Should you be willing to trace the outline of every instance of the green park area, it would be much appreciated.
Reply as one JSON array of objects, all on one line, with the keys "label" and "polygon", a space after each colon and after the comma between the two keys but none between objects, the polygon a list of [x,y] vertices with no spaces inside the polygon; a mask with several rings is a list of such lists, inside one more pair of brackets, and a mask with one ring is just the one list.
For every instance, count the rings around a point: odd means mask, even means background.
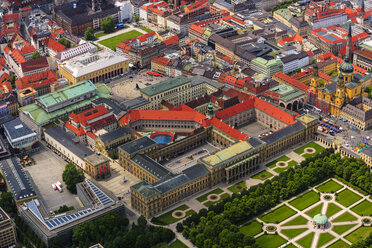
[{"label": "green park area", "polygon": [[262,171],[251,177],[254,179],[262,180],[263,181],[269,178],[273,177],[273,174],[265,170],[263,171]]},{"label": "green park area", "polygon": [[288,203],[299,210],[303,210],[307,208],[315,203],[319,201],[319,194],[316,192],[312,190],[298,197],[290,202]]},{"label": "green park area", "polygon": [[204,202],[203,204],[208,207],[210,207],[210,206],[218,203],[224,200],[224,199],[229,197],[229,194],[225,193],[221,195],[219,195],[219,199],[217,200]]},{"label": "green park area", "polygon": [[326,215],[328,218],[332,216],[342,210],[342,208],[341,208],[335,204],[333,203],[329,203],[327,208]]},{"label": "green park area", "polygon": [[371,216],[372,214],[372,203],[370,201],[366,200],[363,201],[351,209],[353,212],[361,216]]},{"label": "green park area", "polygon": [[321,212],[323,205],[323,203],[320,204],[312,208],[306,212],[307,215],[312,218],[317,214],[319,214]]},{"label": "green park area", "polygon": [[100,44],[109,48],[115,51],[118,44],[126,40],[137,37],[138,36],[143,34],[135,30],[131,30],[133,31],[126,32],[110,38],[99,41]]},{"label": "green park area", "polygon": [[278,208],[273,210],[260,218],[263,221],[267,223],[279,223],[293,215],[296,214],[296,211],[285,205],[282,205],[282,206]]},{"label": "green park area", "polygon": [[339,222],[354,221],[358,219],[353,215],[348,212],[346,212],[342,214],[333,220],[332,222]]},{"label": "green park area", "polygon": [[260,245],[260,247],[271,248],[275,248],[279,247],[285,243],[287,242],[284,238],[279,235],[271,235],[266,234],[262,235],[256,239],[256,243]]},{"label": "green park area", "polygon": [[290,168],[291,167],[296,166],[298,163],[296,161],[292,160],[290,161],[289,161],[287,166],[285,167],[278,167],[274,169],[275,172],[280,173]]},{"label": "green park area", "polygon": [[266,163],[266,167],[273,168],[277,166],[277,162],[281,162],[281,161],[285,162],[290,160],[290,158],[284,155],[284,156],[281,157],[267,164]]},{"label": "green park area", "polygon": [[311,232],[311,233],[307,235],[296,242],[299,244],[303,247],[306,248],[310,248],[313,240],[314,234],[314,232]]},{"label": "green park area", "polygon": [[224,192],[222,189],[218,188],[215,189],[197,198],[197,201],[201,202],[201,203],[206,201],[207,200],[209,195],[213,194],[217,194],[218,195]]},{"label": "green park area", "polygon": [[321,247],[332,240],[332,239],[336,238],[334,236],[328,233],[321,233],[319,237],[319,238],[318,242],[317,247]]},{"label": "green park area", "polygon": [[[294,151],[296,153],[303,156],[305,158],[307,158],[317,154],[324,150],[325,148],[321,146],[314,142],[311,142],[299,148]],[[315,153],[303,153],[306,152],[306,148],[311,148],[315,149]]]},{"label": "green park area", "polygon": [[239,230],[245,235],[253,237],[258,234],[262,232],[262,224],[256,220],[255,220],[241,227],[240,228]]},{"label": "green park area", "polygon": [[145,27],[140,27],[140,29],[148,33],[155,32],[149,28]]},{"label": "green park area", "polygon": [[343,240],[339,240],[335,242],[326,248],[348,248],[351,246],[349,245],[345,242]]},{"label": "green park area", "polygon": [[345,237],[346,239],[347,240],[353,243],[356,243],[367,238],[372,231],[372,227],[371,226],[365,227],[361,226],[363,227],[360,227],[351,233],[349,234]]},{"label": "green park area", "polygon": [[242,190],[246,188],[246,183],[245,181],[241,181],[241,182],[235,184],[229,187],[228,186],[228,190],[234,193],[238,193],[242,191]]},{"label": "green park area", "polygon": [[354,224],[350,224],[352,225],[334,225],[332,230],[336,233],[340,235],[341,235],[351,228],[352,228],[356,225]]},{"label": "green park area", "polygon": [[182,242],[180,240],[176,239],[170,246],[169,244],[169,248],[187,248],[187,245],[186,245]]},{"label": "green park area", "polygon": [[[167,225],[172,224],[194,213],[195,213],[195,211],[191,209],[186,205],[181,205],[181,206],[166,213],[157,217],[153,217],[151,221],[153,224],[162,225]],[[182,217],[182,215],[179,217],[175,217],[174,218],[173,213],[178,210],[183,211],[187,210],[185,214],[186,215]]]},{"label": "green park area", "polygon": [[302,233],[308,230],[307,228],[300,228],[296,229],[284,229],[280,232],[287,237],[292,239],[292,238],[296,237]]},{"label": "green park area", "polygon": [[346,207],[350,206],[351,205],[356,202],[362,198],[361,196],[355,193],[348,189],[346,189],[338,193],[336,200],[338,202],[342,205]]},{"label": "green park area", "polygon": [[299,225],[303,225],[307,223],[308,221],[308,220],[300,215],[298,216],[290,221],[289,221],[282,225],[285,226]]},{"label": "green park area", "polygon": [[343,186],[333,180],[329,180],[329,181],[321,185],[316,188],[317,190],[323,193],[332,193],[337,191],[341,189]]}]

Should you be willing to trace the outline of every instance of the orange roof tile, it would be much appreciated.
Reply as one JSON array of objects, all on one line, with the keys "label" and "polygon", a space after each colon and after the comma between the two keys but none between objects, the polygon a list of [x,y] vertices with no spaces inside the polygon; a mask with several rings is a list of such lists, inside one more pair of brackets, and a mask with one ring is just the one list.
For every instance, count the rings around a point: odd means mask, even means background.
[{"label": "orange roof tile", "polygon": [[231,127],[222,121],[214,117],[213,118],[203,123],[203,126],[206,127],[211,125],[229,135],[234,138],[238,140],[248,140],[250,137],[236,129],[232,127]]},{"label": "orange roof tile", "polygon": [[49,38],[47,42],[47,46],[51,49],[58,53],[63,51],[67,49],[66,47],[52,38]]},{"label": "orange roof tile", "polygon": [[295,79],[294,79],[287,75],[282,72],[279,72],[273,75],[273,79],[277,78],[298,89],[305,92],[308,91],[309,87],[306,85],[300,82]]},{"label": "orange roof tile", "polygon": [[23,89],[29,87],[33,87],[31,88],[37,89],[44,86],[49,85],[57,81],[59,79],[58,78],[53,72],[48,69],[44,72],[43,72],[27,76],[20,78],[16,81],[16,85],[17,89]]},{"label": "orange roof tile", "polygon": [[31,45],[26,45],[20,50],[22,54],[26,54],[33,53],[36,51],[35,47]]}]

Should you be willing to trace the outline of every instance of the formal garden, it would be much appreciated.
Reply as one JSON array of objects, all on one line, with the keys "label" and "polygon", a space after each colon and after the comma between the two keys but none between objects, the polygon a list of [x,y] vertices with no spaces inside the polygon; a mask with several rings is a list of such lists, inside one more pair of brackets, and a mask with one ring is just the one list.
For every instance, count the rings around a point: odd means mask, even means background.
[{"label": "formal garden", "polygon": [[[353,244],[368,237],[372,230],[371,224],[372,204],[371,200],[360,193],[354,190],[336,179],[332,179],[314,187],[302,194],[281,204],[277,207],[250,221],[246,224],[240,226],[239,231],[245,235],[252,236],[261,247],[302,247],[306,248],[315,247],[349,247]],[[318,216],[320,220],[314,217]],[[369,221],[365,222],[367,218]]]},{"label": "formal garden", "polygon": [[[370,197],[372,190],[372,174],[369,167],[360,159],[342,157],[338,154],[334,154],[333,149],[325,149],[312,141],[291,153],[276,159],[269,164],[267,170],[259,173],[251,178],[260,179],[262,183],[238,182],[228,188],[233,194],[219,202],[190,216],[177,224],[177,231],[181,233],[197,247],[254,247],[320,247],[324,248],[329,247],[337,248],[350,247],[354,248],[369,247],[372,243],[372,201]],[[294,165],[277,174],[273,169],[277,167],[280,162],[290,162],[293,157],[301,161],[298,165]],[[220,188],[198,198],[198,202],[205,202],[209,196],[224,194]],[[303,157],[303,161],[297,157]]]},{"label": "formal garden", "polygon": [[126,32],[113,37],[102,40],[98,42],[98,43],[111,49],[115,51],[118,44],[126,40],[137,37],[138,36],[143,34],[138,31],[134,30],[132,30],[127,32]]}]

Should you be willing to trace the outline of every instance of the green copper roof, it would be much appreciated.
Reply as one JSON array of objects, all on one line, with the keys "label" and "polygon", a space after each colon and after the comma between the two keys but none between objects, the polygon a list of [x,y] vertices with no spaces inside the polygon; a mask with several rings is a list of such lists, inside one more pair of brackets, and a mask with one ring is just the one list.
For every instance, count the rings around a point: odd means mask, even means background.
[{"label": "green copper roof", "polygon": [[154,85],[141,89],[141,92],[146,95],[151,96],[156,95],[160,93],[171,89],[176,87],[180,86],[189,82],[192,80],[182,76],[179,76],[177,77],[166,80]]},{"label": "green copper roof", "polygon": [[313,220],[316,224],[323,225],[327,223],[328,221],[328,219],[326,215],[320,214],[318,214],[314,216]]},{"label": "green copper roof", "polygon": [[268,68],[276,66],[281,66],[283,65],[281,60],[279,58],[275,59],[267,60],[263,58],[259,57],[252,60],[252,63],[254,63],[262,67]]},{"label": "green copper roof", "polygon": [[85,80],[54,92],[41,96],[37,98],[36,99],[47,108],[48,108],[61,103],[80,96],[84,95],[89,92],[93,91],[97,89],[91,81],[87,80]]},{"label": "green copper roof", "polygon": [[159,190],[158,190],[153,186],[148,184],[147,182],[143,181],[131,186],[131,189],[135,191],[139,194],[143,196],[145,198],[149,198],[161,193]]},{"label": "green copper roof", "polygon": [[293,99],[298,97],[304,94],[302,91],[297,90],[297,91],[291,93],[282,97],[281,100],[285,101]]}]

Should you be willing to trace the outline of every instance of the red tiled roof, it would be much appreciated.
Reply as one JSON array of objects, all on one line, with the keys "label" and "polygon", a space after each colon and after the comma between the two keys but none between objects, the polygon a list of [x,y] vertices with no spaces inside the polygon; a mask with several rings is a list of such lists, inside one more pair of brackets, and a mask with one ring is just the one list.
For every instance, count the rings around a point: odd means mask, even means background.
[{"label": "red tiled roof", "polygon": [[21,64],[21,66],[23,73],[31,71],[38,70],[44,68],[49,67],[48,61],[45,56],[40,58],[27,61]]},{"label": "red tiled roof", "polygon": [[206,127],[211,125],[219,129],[225,133],[238,140],[248,140],[250,137],[236,129],[232,127],[231,127],[222,121],[214,117],[212,119],[208,120],[203,123],[203,126]]},{"label": "red tiled roof", "polygon": [[65,123],[65,127],[69,129],[77,135],[80,136],[85,135],[86,133],[82,127],[80,125],[79,128],[77,128],[73,125],[72,125],[70,120]]},{"label": "red tiled roof", "polygon": [[3,16],[3,21],[4,23],[11,22],[15,22],[20,20],[20,15],[19,13],[16,13],[12,14],[7,14]]},{"label": "red tiled roof", "polygon": [[21,63],[27,62],[27,61],[24,56],[23,56],[19,50],[13,49],[12,50],[12,51],[11,55],[18,65],[19,64],[23,64]]},{"label": "red tiled roof", "polygon": [[242,112],[251,108],[254,107],[254,99],[252,98],[249,99],[243,102],[230,107],[219,111],[215,113],[215,117],[223,120],[227,118]]},{"label": "red tiled roof", "polygon": [[36,51],[35,47],[31,45],[26,45],[20,50],[22,54],[26,54],[33,53]]},{"label": "red tiled roof", "polygon": [[66,47],[52,38],[49,38],[47,42],[47,44],[48,48],[49,48],[58,53],[63,51],[67,49]]},{"label": "red tiled roof", "polygon": [[151,62],[152,62],[162,65],[167,65],[169,61],[170,60],[166,58],[161,56],[156,56],[158,57],[153,58]]},{"label": "red tiled roof", "polygon": [[88,125],[88,121],[103,115],[109,113],[109,111],[102,105],[100,105],[94,108],[90,109],[89,109],[85,111],[78,114],[73,113],[69,115],[70,120],[74,121],[75,123],[79,123],[84,126],[86,126]]},{"label": "red tiled roof", "polygon": [[4,72],[2,76],[0,78],[0,82],[3,82],[5,80],[10,80],[11,78],[9,74],[5,72]]},{"label": "red tiled roof", "polygon": [[200,124],[206,117],[202,114],[194,110],[195,111],[181,111],[173,110],[173,109],[169,111],[155,110],[132,110],[126,115],[122,118],[121,117],[120,122],[124,125],[128,125],[129,117],[131,122],[135,122],[142,119],[149,120],[169,120],[190,121],[194,121]]},{"label": "red tiled roof", "polygon": [[279,72],[273,75],[273,79],[277,78],[298,89],[304,92],[306,92],[309,88],[308,86],[302,83],[295,79],[294,79],[287,75],[282,72]]},{"label": "red tiled roof", "polygon": [[49,85],[57,81],[59,79],[58,78],[53,72],[48,69],[44,72],[43,72],[27,76],[20,78],[16,81],[16,85],[17,89],[23,89],[29,87],[33,87],[31,88],[37,89],[44,86]]},{"label": "red tiled roof", "polygon": [[177,35],[173,35],[175,36],[172,36],[169,38],[163,41],[164,44],[168,47],[168,46],[177,45],[179,42],[179,37]]},{"label": "red tiled roof", "polygon": [[90,138],[95,139],[95,135],[91,132],[87,132],[87,134],[86,132],[87,136],[92,137]]}]

